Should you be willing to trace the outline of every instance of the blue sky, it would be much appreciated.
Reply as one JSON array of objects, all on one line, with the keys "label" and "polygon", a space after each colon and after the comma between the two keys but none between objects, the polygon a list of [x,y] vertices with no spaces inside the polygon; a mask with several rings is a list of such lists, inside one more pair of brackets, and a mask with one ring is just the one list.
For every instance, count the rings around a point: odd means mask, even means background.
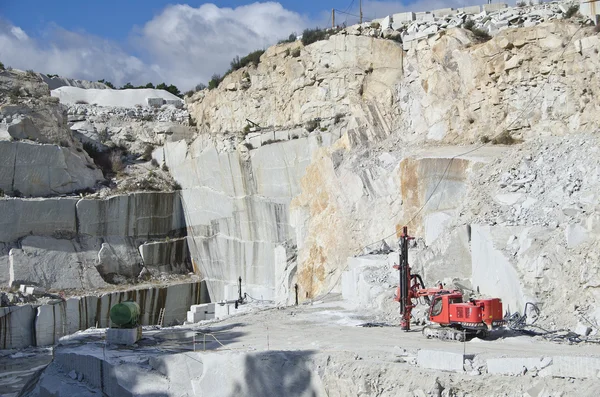
[{"label": "blue sky", "polygon": [[[214,73],[222,73],[226,71],[232,58],[237,55],[242,56],[257,49],[266,48],[293,32],[300,34],[307,27],[326,27],[332,7],[358,14],[358,0],[295,0],[285,0],[265,2],[234,0],[208,2],[202,1],[172,2],[161,0],[0,0],[0,61],[7,66],[87,80],[106,79],[119,86],[129,82],[136,84],[166,82],[186,91],[199,83],[206,83]],[[417,0],[409,4],[395,0],[362,0],[365,20],[407,10],[417,11],[484,3],[479,0]],[[357,18],[338,15],[337,22],[357,23]]]},{"label": "blue sky", "polygon": [[[173,1],[155,0],[107,0],[103,1],[69,0],[52,1],[44,0],[1,0],[0,5],[0,13],[11,22],[34,35],[43,33],[45,26],[50,23],[54,23],[66,29],[76,31],[84,31],[88,33],[116,40],[123,40],[127,38],[133,26],[140,26],[160,13],[167,5],[178,3]],[[345,11],[350,7],[355,8],[359,0],[331,0],[326,3],[319,0],[283,0],[278,2],[286,9],[297,12],[313,20],[322,20],[323,13],[335,8]],[[224,1],[213,1],[212,3],[222,8],[227,7],[234,8],[241,5],[253,4],[253,1],[231,0]],[[186,1],[182,2],[195,8],[209,1],[205,1]]]}]

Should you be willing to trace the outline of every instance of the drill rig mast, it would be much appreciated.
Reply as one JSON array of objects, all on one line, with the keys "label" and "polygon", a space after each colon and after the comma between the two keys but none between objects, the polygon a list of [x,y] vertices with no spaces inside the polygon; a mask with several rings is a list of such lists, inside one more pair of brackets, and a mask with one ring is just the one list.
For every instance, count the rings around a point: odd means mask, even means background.
[{"label": "drill rig mast", "polygon": [[408,243],[415,237],[409,237],[406,225],[400,237],[399,258],[399,264],[393,268],[399,270],[399,282],[395,299],[400,304],[401,328],[406,331],[410,330],[411,313],[416,304],[412,301],[424,297],[426,302],[430,304],[428,316],[429,320],[439,327],[428,326],[423,329],[423,333],[428,337],[435,337],[447,339],[463,340],[465,336],[486,335],[491,330],[505,325],[502,312],[502,304],[500,298],[480,299],[472,299],[467,302],[463,302],[463,295],[461,291],[444,289],[442,284],[433,288],[426,288],[420,275],[411,273],[411,268],[408,262]]}]

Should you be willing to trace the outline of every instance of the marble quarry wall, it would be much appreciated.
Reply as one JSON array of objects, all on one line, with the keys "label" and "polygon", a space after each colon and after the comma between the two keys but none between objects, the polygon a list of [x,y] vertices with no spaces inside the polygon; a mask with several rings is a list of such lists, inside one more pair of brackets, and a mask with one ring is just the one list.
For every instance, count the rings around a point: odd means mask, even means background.
[{"label": "marble quarry wall", "polygon": [[205,282],[194,282],[192,283],[176,284],[164,287],[151,287],[143,289],[129,290],[103,294],[99,296],[87,296],[77,297],[42,305],[25,305],[0,308],[0,349],[22,348],[29,346],[44,346],[56,344],[61,337],[72,334],[78,331],[93,327],[105,328],[110,326],[109,312],[111,307],[117,303],[129,300],[136,301],[140,306],[141,312],[140,321],[142,325],[157,325],[161,309],[165,309],[163,326],[179,324],[186,320],[186,314],[191,305],[203,303],[210,301]]},{"label": "marble quarry wall", "polygon": [[[0,209],[5,215],[0,222],[0,266],[5,272],[0,273],[0,281],[5,285],[31,284],[50,289],[69,289],[82,290],[106,286],[121,277],[130,278],[138,276],[144,266],[150,270],[166,270],[186,273],[193,270],[188,253],[187,245],[180,240],[186,236],[185,222],[179,192],[164,193],[152,192],[116,196],[106,199],[82,199],[71,197],[43,199],[0,198]],[[160,242],[160,246],[147,245]],[[149,259],[146,264],[143,256]]]}]

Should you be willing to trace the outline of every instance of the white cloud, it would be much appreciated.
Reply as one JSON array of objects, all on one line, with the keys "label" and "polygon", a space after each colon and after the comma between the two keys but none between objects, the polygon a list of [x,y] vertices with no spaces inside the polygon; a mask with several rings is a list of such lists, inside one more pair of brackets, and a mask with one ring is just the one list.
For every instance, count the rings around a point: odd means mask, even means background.
[{"label": "white cloud", "polygon": [[160,78],[155,67],[150,67],[137,57],[128,54],[119,46],[101,38],[79,33],[70,32],[54,25],[50,26],[43,40],[30,37],[20,28],[15,26],[4,20],[0,20],[0,59],[5,65],[25,70],[30,69],[44,73],[59,74],[66,77],[77,78],[95,81],[104,78],[117,84],[122,84],[128,81],[156,81]]},{"label": "white cloud", "polygon": [[[0,60],[7,66],[93,81],[104,78],[119,86],[129,81],[136,85],[149,82],[174,84],[184,91],[201,82],[206,83],[215,72],[222,73],[228,69],[230,61],[237,55],[241,57],[256,49],[263,49],[294,32],[300,33],[306,27],[311,25],[307,19],[299,14],[285,9],[277,2],[265,2],[230,8],[220,8],[213,4],[205,4],[197,8],[186,5],[171,5],[141,27],[133,28],[129,42],[121,45],[102,38],[82,33],[69,31],[55,25],[50,25],[42,38],[33,38],[20,28],[0,18]],[[137,56],[132,55],[124,48],[130,45],[135,49]]]},{"label": "white cloud", "polygon": [[146,24],[134,34],[133,41],[146,51],[164,70],[168,70],[172,77],[170,80],[180,87],[189,88],[200,82],[206,83],[214,72],[222,73],[228,69],[230,61],[237,55],[241,57],[256,49],[263,49],[283,38],[287,38],[291,32],[300,32],[309,25],[308,20],[297,13],[285,9],[279,3],[267,2],[252,4],[235,8],[220,8],[213,4],[205,4],[197,8],[186,5],[175,5],[166,7],[161,13]]},{"label": "white cloud", "polygon": [[[52,24],[40,39],[0,18],[0,59],[4,64],[18,68],[58,74],[67,77],[91,80],[106,79],[118,85],[130,82],[136,85],[163,82],[177,85],[183,92],[201,82],[206,83],[214,73],[224,73],[235,55],[243,56],[256,49],[263,49],[294,32],[301,33],[304,28],[319,25],[316,21],[286,9],[277,2],[256,3],[232,8],[219,7],[213,4],[204,4],[196,8],[188,5],[169,5],[151,20],[140,27],[133,27],[128,42],[120,44],[84,33],[69,31]],[[480,4],[482,0],[423,0],[408,4],[397,1],[364,0],[363,5],[365,20],[399,12],[430,10],[440,8]],[[330,11],[323,11],[319,21],[322,26]],[[355,3],[355,8],[348,11],[353,14],[359,14]],[[351,17],[346,21],[350,24],[358,22]],[[343,23],[343,17],[338,17],[338,23]],[[136,50],[134,56],[129,48]]]}]

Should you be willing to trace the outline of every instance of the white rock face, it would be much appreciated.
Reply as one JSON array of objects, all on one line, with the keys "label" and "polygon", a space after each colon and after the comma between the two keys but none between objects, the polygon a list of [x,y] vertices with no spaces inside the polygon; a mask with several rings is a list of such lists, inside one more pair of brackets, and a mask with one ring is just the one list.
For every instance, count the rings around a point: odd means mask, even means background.
[{"label": "white rock face", "polygon": [[95,236],[147,237],[164,236],[174,232],[180,231],[186,227],[183,215],[183,210],[178,192],[163,193],[158,192],[150,193],[134,193],[126,195],[121,195],[102,200],[89,199],[79,200],[76,205],[79,224],[78,232],[84,235]]},{"label": "white rock face", "polygon": [[76,87],[61,87],[51,91],[51,96],[59,98],[60,102],[64,104],[74,104],[78,102],[83,102],[100,106],[106,106],[132,108],[136,106],[148,106],[147,98],[160,98],[164,100],[172,100],[176,103],[183,103],[181,99],[167,91],[154,89],[127,89],[123,90],[103,89],[84,89]]},{"label": "white rock face", "polygon": [[9,255],[10,260],[9,279],[10,285],[21,283],[27,284],[32,283],[46,288],[65,289],[87,289],[107,286],[105,282],[96,269],[88,264],[86,260],[79,256],[83,256],[71,240],[60,240],[48,237],[31,236],[24,239],[21,243],[21,249],[12,248]]},{"label": "white rock face", "polygon": [[48,86],[50,90],[53,90],[63,86],[75,87],[85,89],[109,89],[104,83],[83,80],[67,78],[59,76],[50,77],[44,74],[38,74],[42,79]]},{"label": "white rock face", "polygon": [[46,236],[61,235],[72,236],[76,234],[76,220],[75,205],[79,199],[73,198],[25,199],[11,198],[4,198],[0,200],[0,212],[4,214],[0,221],[0,241],[9,243],[28,235]]},{"label": "white rock face", "polygon": [[[393,102],[394,86],[402,77],[403,50],[400,44],[394,41],[376,39],[362,36],[336,35],[325,41],[320,41],[302,48],[299,58],[289,55],[299,44],[298,42],[269,48],[262,57],[258,67],[245,68],[228,75],[217,89],[200,91],[187,101],[189,110],[201,131],[242,131],[250,119],[262,127],[275,126],[289,129],[317,118],[333,119],[337,113],[344,115],[351,114],[358,127],[368,123],[378,126],[377,130],[368,133],[387,134],[398,112],[388,106]],[[241,88],[233,91],[226,88],[233,82]]]},{"label": "white rock face", "polygon": [[[178,193],[136,193],[102,200],[94,199],[59,198],[45,199],[22,199],[8,198],[0,199],[0,208],[6,215],[0,223],[0,266],[7,269],[2,280],[5,285],[20,282],[26,282],[54,289],[86,289],[106,286],[106,282],[119,282],[139,275],[143,265],[143,260],[138,249],[140,245],[152,240],[160,242],[163,238],[185,235],[185,222]],[[185,273],[193,270],[189,258],[187,243],[172,250],[166,242],[165,249],[160,249],[152,256],[151,265],[158,271]]]},{"label": "white rock face", "polygon": [[102,172],[90,163],[90,159],[85,153],[54,145],[42,145],[25,142],[0,142],[0,155],[3,160],[0,166],[0,188],[7,192],[13,192],[17,191],[26,196],[38,196],[62,194],[84,189],[94,186],[96,182],[103,179]]},{"label": "white rock face", "polygon": [[289,204],[293,196],[299,193],[301,179],[312,155],[331,132],[316,132],[308,137],[265,145],[248,153],[241,150],[234,152],[219,152],[212,142],[200,136],[189,148],[184,141],[166,144],[164,150],[166,162],[171,172],[183,187],[182,196],[183,208],[188,232],[193,238],[189,243],[190,252],[201,273],[210,279],[209,288],[213,300],[237,298],[237,279],[241,276],[249,294],[258,299],[272,299],[283,274],[277,266],[285,267],[286,257],[275,260],[277,247],[294,245],[295,237],[289,218]]}]

